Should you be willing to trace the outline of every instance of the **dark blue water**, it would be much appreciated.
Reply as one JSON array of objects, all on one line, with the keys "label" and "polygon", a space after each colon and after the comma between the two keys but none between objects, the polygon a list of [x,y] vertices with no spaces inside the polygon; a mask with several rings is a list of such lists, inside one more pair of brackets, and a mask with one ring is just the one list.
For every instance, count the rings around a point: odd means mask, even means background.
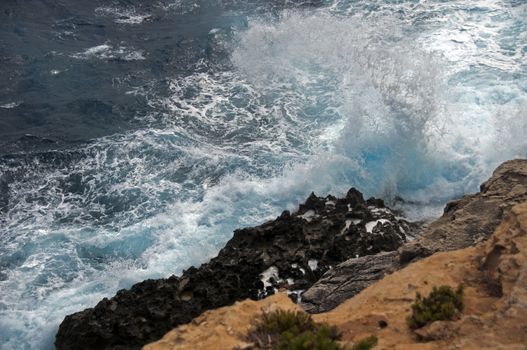
[{"label": "dark blue water", "polygon": [[294,207],[311,192],[342,194],[353,184],[368,194],[391,198],[399,196],[418,204],[405,207],[410,217],[434,216],[446,200],[475,190],[500,161],[527,154],[527,4],[518,0],[394,1],[381,0],[303,1],[25,1],[3,0],[0,9],[0,349],[49,349],[61,319],[143,279],[166,276],[214,256],[236,228],[256,224]]},{"label": "dark blue water", "polygon": [[1,73],[3,78],[0,84],[2,104],[17,104],[16,108],[3,108],[0,129],[1,142],[11,151],[12,143],[17,141],[22,148],[39,141],[25,137],[28,133],[42,139],[41,144],[85,141],[135,128],[144,127],[142,121],[146,115],[160,112],[150,107],[146,98],[126,93],[130,88],[147,87],[158,96],[167,96],[167,79],[196,72],[199,61],[208,67],[228,65],[228,55],[209,32],[212,28],[222,30],[225,36],[230,37],[233,30],[247,28],[247,14],[260,12],[269,13],[284,6],[279,2],[266,2],[262,6],[255,3],[215,2],[191,3],[162,1],[145,4],[141,1],[26,1],[22,2],[6,0],[1,3]]}]

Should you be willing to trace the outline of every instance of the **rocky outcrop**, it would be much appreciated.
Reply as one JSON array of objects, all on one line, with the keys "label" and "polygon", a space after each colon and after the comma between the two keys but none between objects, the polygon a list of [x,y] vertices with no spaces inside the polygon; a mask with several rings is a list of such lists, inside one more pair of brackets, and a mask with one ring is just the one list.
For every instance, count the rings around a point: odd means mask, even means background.
[{"label": "rocky outcrop", "polygon": [[399,269],[414,260],[420,259],[439,251],[448,251],[468,247],[489,238],[503,218],[511,209],[516,204],[527,200],[527,160],[512,160],[504,163],[497,168],[490,179],[481,185],[480,193],[466,196],[456,201],[448,203],[442,217],[432,223],[420,234],[418,238],[401,246],[396,253],[384,254],[346,261],[327,273],[316,283],[302,295],[303,307],[310,312],[323,312],[331,309],[356,294],[366,286],[380,279],[386,274]]},{"label": "rocky outcrop", "polygon": [[[342,343],[349,348],[357,341],[371,335],[379,337],[376,348],[397,350],[490,349],[525,350],[527,342],[527,202],[509,209],[489,240],[477,246],[453,251],[441,252],[412,263],[368,287],[330,312],[312,315],[315,321],[328,323],[337,327],[342,336]],[[144,350],[177,350],[196,349],[205,350],[228,349],[255,349],[253,345],[247,343],[247,332],[253,322],[264,312],[279,308],[296,310],[296,306],[285,296],[279,294],[258,302],[250,301],[239,302],[233,306],[207,312],[189,324],[174,329],[159,341],[146,346]],[[454,321],[436,321],[416,331],[410,329],[406,323],[406,318],[411,312],[411,305],[417,292],[427,296],[434,286],[447,285],[454,287],[464,284],[464,310]]]},{"label": "rocky outcrop", "polygon": [[314,313],[327,311],[336,307],[347,299],[355,295],[373,283],[381,279],[388,273],[392,271],[394,263],[397,259],[397,252],[394,251],[390,252],[383,252],[376,255],[366,256],[348,260],[338,265],[324,274],[322,278],[318,281],[302,295],[302,306],[307,312]]},{"label": "rocky outcrop", "polygon": [[[454,251],[440,252],[422,260],[415,262],[374,284],[353,298],[346,301],[331,312],[317,316],[319,321],[327,321],[339,327],[343,334],[343,341],[354,341],[372,333],[379,337],[379,348],[400,349],[524,349],[527,339],[527,202],[509,209],[492,235],[487,241],[476,246]],[[406,318],[410,313],[410,306],[417,292],[427,296],[433,286],[444,285],[455,287],[460,284],[464,284],[464,309],[458,320],[435,322],[415,332],[406,325]],[[378,319],[384,320],[389,325],[384,328],[379,327]]]},{"label": "rocky outcrop", "polygon": [[352,188],[344,199],[331,196],[323,198],[311,194],[294,215],[286,211],[275,220],[257,227],[237,230],[232,238],[214,259],[198,268],[192,267],[178,277],[174,276],[167,279],[149,280],[136,284],[129,290],[121,290],[112,299],[104,299],[94,307],[66,317],[60,326],[56,339],[56,345],[59,350],[70,349],[137,349],[149,342],[159,339],[169,330],[179,325],[187,323],[205,311],[231,304],[238,300],[248,298],[256,300],[272,294],[279,288],[287,288],[292,299],[296,299],[300,292],[308,288],[332,267],[352,257],[357,257],[395,250],[405,242],[408,234],[415,234],[416,226],[401,219],[380,200],[372,198],[365,201],[361,193]]}]

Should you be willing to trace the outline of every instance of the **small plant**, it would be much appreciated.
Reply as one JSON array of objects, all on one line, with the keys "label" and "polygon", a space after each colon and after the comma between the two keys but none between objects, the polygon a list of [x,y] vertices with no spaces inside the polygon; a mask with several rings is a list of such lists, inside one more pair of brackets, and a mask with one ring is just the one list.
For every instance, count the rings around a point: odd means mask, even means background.
[{"label": "small plant", "polygon": [[248,340],[254,343],[258,349],[275,350],[344,350],[337,342],[339,335],[336,328],[325,324],[316,324],[308,314],[301,312],[296,312],[279,310],[277,311],[263,314],[262,318],[249,333]]},{"label": "small plant", "polygon": [[373,348],[377,343],[378,342],[378,338],[376,336],[372,335],[363,339],[362,339],[353,345],[352,350],[369,350]]},{"label": "small plant", "polygon": [[433,287],[432,291],[428,297],[424,298],[417,292],[415,301],[412,305],[412,315],[407,318],[407,323],[411,329],[421,328],[429,323],[440,320],[452,320],[457,312],[461,312],[463,309],[463,286],[459,285],[455,292],[452,288],[448,286]]},{"label": "small plant", "polygon": [[262,321],[257,324],[256,331],[258,332],[270,334],[279,334],[290,331],[297,334],[306,331],[311,331],[316,328],[316,324],[307,313],[279,310],[269,313],[264,313],[262,316]]},{"label": "small plant", "polygon": [[343,348],[335,341],[339,338],[335,328],[325,325],[320,325],[317,330],[307,331],[296,335],[291,332],[284,332],[279,339],[276,349],[280,350],[340,350]]}]

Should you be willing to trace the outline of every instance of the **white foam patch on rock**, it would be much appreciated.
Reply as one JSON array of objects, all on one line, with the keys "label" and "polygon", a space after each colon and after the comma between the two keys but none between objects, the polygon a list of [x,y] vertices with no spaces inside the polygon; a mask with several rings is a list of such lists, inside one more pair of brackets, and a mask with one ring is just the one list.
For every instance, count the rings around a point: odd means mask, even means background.
[{"label": "white foam patch on rock", "polygon": [[318,266],[318,261],[315,259],[311,259],[308,261],[308,265],[311,270],[312,271],[313,271],[317,270]]},{"label": "white foam patch on rock", "polygon": [[288,291],[286,292],[288,296],[294,294],[298,295],[297,296],[297,303],[301,303],[302,299],[302,293],[306,290],[291,290],[293,291]]},{"label": "white foam patch on rock", "polygon": [[291,268],[294,269],[299,269],[303,275],[304,273],[305,275],[305,270],[296,263],[292,263],[294,264],[291,264]]},{"label": "white foam patch on rock", "polygon": [[304,213],[304,214],[298,216],[301,218],[307,221],[307,222],[311,222],[314,217],[316,217],[315,211],[313,210],[309,210]]},{"label": "white foam patch on rock", "polygon": [[390,209],[386,208],[378,208],[372,207],[374,208],[369,207],[372,213],[376,214],[383,213],[388,214],[392,214],[392,211]]},{"label": "white foam patch on rock", "polygon": [[345,221],[345,226],[341,231],[340,233],[343,234],[348,230],[352,223],[355,224],[360,223],[360,220],[354,219],[356,220],[354,220],[349,219]]},{"label": "white foam patch on rock", "polygon": [[372,233],[375,226],[377,226],[378,223],[384,224],[385,223],[391,223],[389,220],[385,219],[378,219],[380,220],[371,221],[365,224],[366,231],[369,233]]},{"label": "white foam patch on rock", "polygon": [[272,280],[273,278],[275,282],[280,282],[281,280],[279,277],[279,271],[277,267],[273,266],[271,266],[260,274],[260,279],[263,283],[265,288],[272,286],[272,283],[270,283],[271,278]]}]

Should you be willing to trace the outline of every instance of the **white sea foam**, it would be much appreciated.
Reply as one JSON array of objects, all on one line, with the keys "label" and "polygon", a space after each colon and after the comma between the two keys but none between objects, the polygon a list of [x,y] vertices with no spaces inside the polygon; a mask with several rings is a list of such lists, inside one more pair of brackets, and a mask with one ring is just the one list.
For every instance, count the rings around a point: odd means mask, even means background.
[{"label": "white sea foam", "polygon": [[274,283],[280,282],[281,280],[279,277],[279,271],[275,266],[271,266],[260,274],[261,281],[263,282],[264,286],[264,288],[266,288],[273,285],[272,281],[274,281]]},{"label": "white sea foam", "polygon": [[311,271],[313,271],[317,270],[318,266],[318,261],[315,259],[311,259],[308,261],[308,265]]},{"label": "white sea foam", "polygon": [[0,105],[0,108],[9,109],[15,108],[22,104],[24,102],[20,101],[14,101],[16,102],[11,102]]},{"label": "white sea foam", "polygon": [[201,6],[199,2],[194,0],[189,1],[187,0],[176,0],[166,3],[158,3],[157,6],[162,9],[166,11],[174,12],[180,14],[188,14],[193,12],[199,10]]},{"label": "white sea foam", "polygon": [[309,210],[304,213],[304,214],[297,216],[307,221],[308,222],[312,221],[315,216],[316,218],[316,214],[314,210]]},{"label": "white sea foam", "polygon": [[[331,96],[339,96],[331,107],[339,113],[341,125],[328,153],[313,160],[310,173],[318,174],[315,168],[333,169],[335,177],[348,183],[354,183],[368,194],[388,195],[398,193],[410,199],[426,202],[433,198],[446,198],[477,189],[478,185],[500,161],[525,153],[526,143],[519,138],[507,143],[500,156],[492,150],[503,144],[502,128],[504,115],[515,121],[521,131],[526,127],[526,101],[519,82],[498,84],[485,80],[485,90],[473,85],[474,80],[459,81],[452,87],[449,83],[460,79],[460,69],[469,69],[476,63],[486,68],[488,56],[478,63],[479,57],[473,52],[452,67],[442,47],[428,42],[435,32],[433,27],[420,36],[419,32],[403,33],[404,23],[395,19],[382,17],[376,22],[345,18],[338,19],[326,14],[309,15],[289,13],[278,22],[255,21],[241,36],[239,48],[234,52],[233,59],[239,69],[250,77],[254,84],[271,85],[286,82],[303,89],[323,80],[322,85],[332,85]],[[522,67],[522,61],[513,57],[505,68],[509,69],[506,74],[512,74]],[[513,93],[494,95],[507,86]],[[480,68],[488,74],[493,74],[492,69]],[[504,27],[510,22],[507,18],[500,26]]]},{"label": "white sea foam", "polygon": [[140,24],[147,20],[151,18],[151,14],[146,14],[138,13],[134,7],[123,8],[119,7],[106,7],[102,6],[95,9],[95,14],[99,16],[107,17],[111,17],[115,23],[122,24]]},{"label": "white sea foam", "polygon": [[390,221],[386,219],[380,219],[372,221],[366,223],[365,226],[365,228],[368,233],[372,233],[374,228],[380,223],[382,225],[386,223],[390,223]]},{"label": "white sea foam", "polygon": [[144,60],[146,59],[144,51],[120,45],[118,46],[113,45],[110,43],[103,44],[88,48],[86,50],[71,55],[71,57],[79,59],[93,59],[93,58],[106,60],[111,59],[118,59],[128,61]]}]

